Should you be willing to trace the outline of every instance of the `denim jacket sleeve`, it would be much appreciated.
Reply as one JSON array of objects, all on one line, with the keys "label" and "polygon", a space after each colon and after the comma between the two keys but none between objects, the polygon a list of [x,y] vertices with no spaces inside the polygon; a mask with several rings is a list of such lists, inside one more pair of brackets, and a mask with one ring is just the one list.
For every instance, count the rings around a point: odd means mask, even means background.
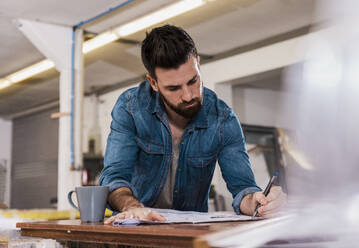
[{"label": "denim jacket sleeve", "polygon": [[233,199],[232,207],[237,214],[241,214],[239,207],[244,196],[261,190],[257,185],[255,181],[248,154],[246,150],[244,136],[238,119],[231,108],[229,114],[223,123],[221,132],[222,140],[222,146],[218,160],[223,177],[226,182],[228,190],[232,193]]},{"label": "denim jacket sleeve", "polygon": [[127,187],[131,189],[134,197],[138,198],[136,190],[131,184],[133,169],[137,158],[138,148],[135,137],[136,136],[135,131],[136,128],[132,117],[126,108],[125,97],[120,97],[115,106],[112,112],[111,130],[108,137],[103,169],[100,176],[99,181],[99,185],[106,185],[110,187],[110,192],[111,192],[120,187]]}]

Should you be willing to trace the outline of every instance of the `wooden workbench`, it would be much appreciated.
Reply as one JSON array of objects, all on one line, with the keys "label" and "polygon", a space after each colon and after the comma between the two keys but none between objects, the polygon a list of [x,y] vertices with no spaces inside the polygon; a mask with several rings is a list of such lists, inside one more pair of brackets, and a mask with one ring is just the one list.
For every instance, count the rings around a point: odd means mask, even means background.
[{"label": "wooden workbench", "polygon": [[[79,220],[62,220],[58,221],[29,222],[17,223],[17,227],[21,229],[21,235],[26,236],[54,239],[64,244],[68,247],[116,247],[120,245],[147,247],[206,247],[206,242],[200,239],[201,236],[208,234],[230,229],[242,225],[248,224],[250,222],[233,222],[213,223],[191,224],[166,224],[150,225],[128,226],[113,227],[112,225],[105,225],[101,223],[83,223]],[[99,244],[109,244],[102,246]]]}]

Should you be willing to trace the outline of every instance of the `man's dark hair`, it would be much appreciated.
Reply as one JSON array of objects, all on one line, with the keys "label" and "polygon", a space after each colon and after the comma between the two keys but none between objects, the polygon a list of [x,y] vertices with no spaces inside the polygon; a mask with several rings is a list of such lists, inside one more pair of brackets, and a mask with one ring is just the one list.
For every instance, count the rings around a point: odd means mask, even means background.
[{"label": "man's dark hair", "polygon": [[192,39],[187,32],[182,29],[182,28],[171,25],[165,25],[160,27],[154,28],[150,33],[146,33],[146,38],[142,41],[141,53],[142,61],[145,67],[149,73],[152,78],[157,79],[155,73],[155,68],[158,67],[166,69],[176,69],[187,61],[191,55],[197,57],[197,51],[194,43]]}]

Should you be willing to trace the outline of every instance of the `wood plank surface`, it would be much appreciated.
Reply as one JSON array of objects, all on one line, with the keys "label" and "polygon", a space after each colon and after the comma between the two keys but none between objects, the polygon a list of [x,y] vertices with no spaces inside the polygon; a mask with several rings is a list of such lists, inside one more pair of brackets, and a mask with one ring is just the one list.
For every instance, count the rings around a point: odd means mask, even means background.
[{"label": "wood plank surface", "polygon": [[190,224],[163,224],[115,227],[111,225],[105,225],[102,223],[83,223],[79,220],[61,220],[59,221],[27,222],[17,223],[17,227],[21,229],[21,234],[25,236],[45,238],[55,239],[61,242],[85,242],[109,244],[116,244],[149,247],[193,247],[193,241],[203,235],[225,230],[242,225],[248,224],[250,222],[232,222],[212,223]]}]

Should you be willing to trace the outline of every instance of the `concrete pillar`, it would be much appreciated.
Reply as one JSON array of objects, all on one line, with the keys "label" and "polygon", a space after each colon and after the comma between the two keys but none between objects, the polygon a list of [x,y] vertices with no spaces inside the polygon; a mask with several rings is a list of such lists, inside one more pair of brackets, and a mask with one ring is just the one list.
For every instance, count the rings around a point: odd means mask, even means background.
[{"label": "concrete pillar", "polygon": [[71,114],[72,63],[72,49],[73,31],[72,27],[63,26],[20,19],[18,20],[19,28],[25,35],[46,57],[54,62],[56,67],[60,72],[60,79],[59,88],[60,96],[59,133],[58,177],[58,210],[71,208],[67,200],[67,193],[76,187],[81,185],[81,173],[79,169],[82,167],[82,147],[81,143],[82,117],[83,87],[83,69],[82,46],[82,30],[76,30],[74,37],[75,48],[74,57],[74,78],[75,82],[74,105],[74,153],[74,164],[71,163]]}]

